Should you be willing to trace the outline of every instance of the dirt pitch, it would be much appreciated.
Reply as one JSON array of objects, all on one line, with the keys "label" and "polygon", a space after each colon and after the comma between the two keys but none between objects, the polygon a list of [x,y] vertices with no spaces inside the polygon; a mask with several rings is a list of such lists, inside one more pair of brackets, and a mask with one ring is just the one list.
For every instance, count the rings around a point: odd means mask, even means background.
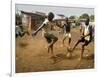
[{"label": "dirt pitch", "polygon": [[[92,41],[92,43],[85,48],[84,56],[83,60],[79,63],[79,61],[78,60],[81,49],[81,44],[79,44],[75,50],[72,55],[72,58],[68,59],[66,56],[67,50],[65,45],[65,47],[61,47],[61,43],[63,35],[61,33],[59,36],[58,40],[54,46],[54,54],[58,56],[59,57],[53,58],[51,58],[47,51],[46,45],[47,45],[45,38],[41,36],[41,32],[39,32],[34,38],[31,36],[25,35],[25,36],[21,38],[21,37],[16,38],[16,61],[15,65],[16,67],[16,71],[17,73],[30,72],[47,71],[51,71],[64,70],[81,69],[89,69],[94,68],[94,41]],[[73,47],[74,43],[75,44],[79,37],[79,29],[72,29],[71,34],[72,32],[72,39],[71,46]],[[66,45],[68,40],[69,39],[66,39],[65,44]]]}]

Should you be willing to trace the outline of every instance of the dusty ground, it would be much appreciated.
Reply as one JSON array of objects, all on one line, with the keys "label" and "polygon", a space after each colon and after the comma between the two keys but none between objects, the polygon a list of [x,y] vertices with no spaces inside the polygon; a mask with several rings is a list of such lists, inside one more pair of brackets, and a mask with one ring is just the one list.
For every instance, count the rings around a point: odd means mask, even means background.
[{"label": "dusty ground", "polygon": [[[66,56],[67,50],[65,45],[65,47],[61,47],[62,36],[64,35],[60,34],[59,36],[59,39],[55,45],[54,48],[54,54],[58,56],[59,57],[53,58],[51,58],[49,53],[48,55],[46,45],[47,44],[45,39],[41,36],[41,33],[38,33],[34,38],[31,36],[26,35],[23,37],[22,38],[18,37],[16,40],[16,71],[17,73],[26,72],[32,72],[43,71],[47,71],[64,70],[79,69],[83,69],[94,68],[94,42],[90,43],[90,45],[86,47],[84,54],[84,56],[83,60],[79,63],[79,61],[78,60],[81,49],[81,44],[79,44],[75,50],[72,55],[72,58],[70,59],[69,60]],[[72,38],[71,47],[72,45],[72,48],[75,43],[77,39],[78,41],[79,35],[79,30],[75,29],[73,29],[72,32]],[[68,41],[66,38],[65,44],[67,44],[67,40]],[[86,56],[87,54],[88,56],[88,57]]]}]

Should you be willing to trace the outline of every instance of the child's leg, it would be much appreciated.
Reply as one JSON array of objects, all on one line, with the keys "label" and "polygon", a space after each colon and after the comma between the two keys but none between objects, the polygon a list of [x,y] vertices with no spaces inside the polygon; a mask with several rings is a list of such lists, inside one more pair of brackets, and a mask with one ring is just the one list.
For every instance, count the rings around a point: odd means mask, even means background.
[{"label": "child's leg", "polygon": [[50,51],[53,56],[53,47],[54,43],[59,39],[52,34],[44,34],[45,37],[48,43],[48,54]]},{"label": "child's leg", "polygon": [[64,42],[66,38],[66,35],[63,39],[62,43],[64,47]]},{"label": "child's leg", "polygon": [[83,55],[85,46],[86,46],[92,41],[86,41],[86,39],[82,45],[82,50],[80,56],[80,61],[83,57]]},{"label": "child's leg", "polygon": [[69,38],[69,45],[70,47],[71,39],[71,38]]},{"label": "child's leg", "polygon": [[75,45],[74,46],[72,50],[74,50],[79,43],[83,41],[82,39],[79,39]]},{"label": "child's leg", "polygon": [[53,45],[50,45],[49,43],[48,50],[48,54],[50,51],[53,56]]},{"label": "child's leg", "polygon": [[62,42],[63,47],[64,46],[64,42],[66,39],[68,35],[69,34],[65,34],[63,39]]},{"label": "child's leg", "polygon": [[53,56],[53,43],[51,46],[51,53]]},{"label": "child's leg", "polygon": [[49,44],[48,42],[48,54],[50,51],[53,52],[53,48],[52,45],[53,47],[52,43],[53,45],[53,40],[52,39],[48,39],[51,40]]},{"label": "child's leg", "polygon": [[50,47],[48,45],[48,54],[50,51]]},{"label": "child's leg", "polygon": [[69,32],[68,38],[69,36],[69,41],[68,44],[70,48],[71,39],[71,35]]},{"label": "child's leg", "polygon": [[51,52],[52,56],[53,54],[53,47],[56,42],[58,39],[58,38],[54,36],[52,39],[52,41],[49,45]]},{"label": "child's leg", "polygon": [[82,60],[83,56],[84,50],[85,45],[82,45],[82,49],[79,60]]},{"label": "child's leg", "polygon": [[50,44],[52,40],[50,39],[49,34],[45,33],[44,36],[48,44],[48,47],[47,46],[48,50],[47,50],[49,54],[50,51],[50,47],[49,43]]}]

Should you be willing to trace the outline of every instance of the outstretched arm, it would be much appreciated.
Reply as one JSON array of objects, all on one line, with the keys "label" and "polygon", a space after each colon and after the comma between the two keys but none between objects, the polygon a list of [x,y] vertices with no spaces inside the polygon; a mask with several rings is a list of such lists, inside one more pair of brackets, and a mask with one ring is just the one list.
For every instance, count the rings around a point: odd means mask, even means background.
[{"label": "outstretched arm", "polygon": [[44,23],[32,34],[35,35],[46,25]]},{"label": "outstretched arm", "polygon": [[48,20],[49,19],[45,19],[45,20],[42,24],[33,34],[34,35],[35,35],[47,24]]}]

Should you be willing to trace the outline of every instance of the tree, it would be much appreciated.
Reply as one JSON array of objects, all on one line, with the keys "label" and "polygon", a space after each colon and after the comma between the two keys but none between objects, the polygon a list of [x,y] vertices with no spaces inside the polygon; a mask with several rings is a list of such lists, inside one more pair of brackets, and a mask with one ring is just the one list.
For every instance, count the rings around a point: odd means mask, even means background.
[{"label": "tree", "polygon": [[76,16],[70,16],[69,19],[75,19]]},{"label": "tree", "polygon": [[85,13],[81,15],[83,19],[89,18],[89,15],[86,13]]},{"label": "tree", "polygon": [[90,18],[91,21],[94,21],[94,15],[91,15]]}]

